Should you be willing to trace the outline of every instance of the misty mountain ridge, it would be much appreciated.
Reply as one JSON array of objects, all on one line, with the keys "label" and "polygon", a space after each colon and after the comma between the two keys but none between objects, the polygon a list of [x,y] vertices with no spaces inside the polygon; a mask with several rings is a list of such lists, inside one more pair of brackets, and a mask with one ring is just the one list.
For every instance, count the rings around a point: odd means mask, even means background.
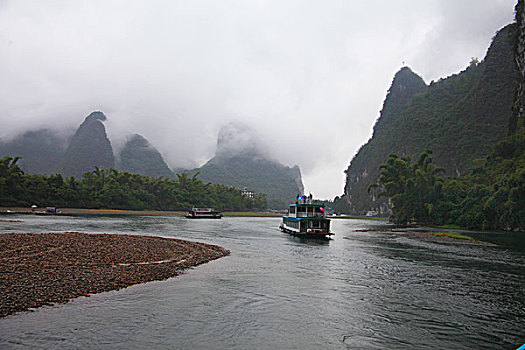
[{"label": "misty mountain ridge", "polygon": [[84,121],[79,127],[71,140],[60,165],[57,171],[65,177],[72,176],[78,178],[84,173],[94,170],[95,166],[102,168],[111,168],[115,167],[115,159],[111,143],[108,137],[103,122],[108,118],[101,112],[97,111],[92,113],[86,117]]},{"label": "misty mountain ridge", "polygon": [[410,156],[414,159],[425,149],[433,149],[434,163],[445,168],[447,176],[458,176],[466,174],[475,166],[476,160],[487,156],[493,146],[507,135],[516,88],[517,72],[514,56],[516,25],[512,24],[503,28],[495,35],[484,60],[480,62],[473,60],[464,71],[428,85],[424,83],[423,79],[407,67],[403,67],[395,76],[386,97],[379,117],[375,124],[372,138],[360,148],[345,172],[347,176],[344,196],[347,206],[346,211],[355,214],[361,214],[370,210],[388,211],[386,198],[373,198],[368,192],[368,186],[377,181],[379,174],[379,166],[386,161],[389,154],[396,153],[400,156]]},{"label": "misty mountain ridge", "polygon": [[288,167],[271,158],[261,147],[254,132],[245,125],[238,123],[230,123],[221,129],[218,135],[216,155],[201,167],[191,170],[188,174],[196,174],[206,182],[219,183],[240,188],[244,188],[267,195],[268,204],[270,208],[285,208],[289,202],[293,200],[297,194],[303,194],[304,188],[300,170],[298,166]]},{"label": "misty mountain ridge", "polygon": [[259,138],[255,133],[253,129],[249,128],[246,124],[239,122],[231,122],[221,128],[218,134],[215,158],[231,158],[238,157],[258,159],[270,159],[269,155],[259,143]]},{"label": "misty mountain ridge", "polygon": [[61,162],[67,148],[70,136],[59,133],[49,129],[36,130],[28,131],[7,142],[0,141],[0,157],[9,156],[18,156],[22,158],[17,164],[26,172],[30,173],[50,175],[57,173],[57,165]]},{"label": "misty mountain ridge", "polygon": [[145,138],[142,135],[134,134],[129,136],[124,146],[120,151],[119,155],[119,159],[117,163],[117,169],[123,171],[140,174],[152,177],[174,177],[174,173],[170,169],[163,158],[160,152]]},{"label": "misty mountain ridge", "polygon": [[29,131],[17,136],[8,142],[0,142],[0,156],[18,156],[22,158],[18,163],[24,172],[32,174],[42,174],[47,175],[59,173],[66,178],[71,176],[79,178],[84,172],[94,170],[96,165],[100,168],[115,167],[119,170],[155,177],[163,176],[168,177],[174,177],[174,173],[170,170],[159,151],[147,140],[143,136],[136,134],[127,137],[127,142],[116,157],[103,123],[107,118],[103,112],[97,111],[87,116],[75,132],[69,135],[48,129]]},{"label": "misty mountain ridge", "polygon": [[[115,168],[119,170],[154,177],[174,177],[174,173],[167,164],[159,151],[142,135],[136,134],[128,136],[124,146],[115,157],[113,147],[105,129],[104,122],[108,119],[103,112],[97,111],[88,115],[78,128],[68,143],[66,139],[58,139],[51,131],[45,130],[26,133],[5,144],[0,144],[2,155],[22,155],[30,166],[23,169],[29,173],[53,174],[59,173],[66,177],[80,178],[84,172],[93,171],[96,166],[100,168]],[[247,188],[252,191],[266,194],[270,206],[274,208],[284,208],[296,195],[305,192],[299,166],[288,167],[273,159],[261,144],[255,131],[242,123],[229,123],[218,132],[216,155],[199,169],[183,170],[192,174],[200,173],[198,177],[207,182],[223,184],[240,188]]]}]

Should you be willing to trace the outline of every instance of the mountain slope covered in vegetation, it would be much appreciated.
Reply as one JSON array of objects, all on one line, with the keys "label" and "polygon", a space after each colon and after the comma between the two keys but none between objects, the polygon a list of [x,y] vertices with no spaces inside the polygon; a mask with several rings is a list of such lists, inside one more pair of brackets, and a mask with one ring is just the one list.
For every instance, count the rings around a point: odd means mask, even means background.
[{"label": "mountain slope covered in vegetation", "polygon": [[361,214],[369,210],[378,210],[384,214],[389,211],[386,199],[372,196],[368,193],[368,186],[377,181],[379,174],[379,166],[385,162],[390,153],[397,153],[400,157],[409,156],[414,158],[426,149],[432,149],[434,162],[445,169],[447,175],[459,176],[466,174],[475,167],[476,160],[487,156],[493,146],[507,135],[509,121],[512,117],[512,110],[517,82],[518,73],[514,58],[514,50],[516,38],[516,24],[505,26],[496,34],[484,60],[480,62],[473,60],[464,71],[426,86],[419,77],[405,67],[397,73],[387,95],[379,118],[374,127],[373,137],[358,152],[346,170],[347,178],[344,199],[347,211],[356,214]]},{"label": "mountain slope covered in vegetation", "polygon": [[159,151],[146,139],[142,135],[135,134],[129,137],[125,145],[119,154],[119,158],[118,167],[120,170],[152,177],[174,177],[173,173],[169,168]]},{"label": "mountain slope covered in vegetation", "polygon": [[420,224],[445,225],[456,225],[473,229],[496,230],[525,230],[525,130],[520,130],[496,144],[490,155],[468,175],[459,177],[443,177],[438,175],[443,169],[432,164],[431,150],[425,150],[413,164],[410,157],[402,157],[392,154],[381,167],[379,183],[371,185],[371,191],[377,195],[384,195],[391,201],[393,213],[392,220],[400,225],[414,221]]},{"label": "mountain slope covered in vegetation", "polygon": [[0,157],[15,155],[21,157],[18,163],[21,169],[28,173],[41,174],[54,174],[63,157],[67,147],[67,137],[59,134],[47,129],[42,129],[34,131],[29,131],[22,134],[7,142],[0,141]]},{"label": "mountain slope covered in vegetation", "polygon": [[269,207],[274,209],[285,208],[299,194],[304,192],[299,166],[288,167],[271,158],[263,152],[256,142],[254,137],[249,129],[242,125],[231,124],[224,127],[219,133],[216,155],[200,168],[191,170],[190,175],[199,173],[198,177],[207,182],[223,184],[240,188],[246,188],[257,193],[262,193],[266,195]]},{"label": "mountain slope covered in vegetation", "polygon": [[[514,99],[512,106],[512,114],[508,121],[507,132],[508,136],[493,145],[489,154],[478,162],[468,174],[461,176],[440,176],[443,169],[433,164],[430,150],[425,150],[413,164],[409,156],[399,156],[391,153],[385,163],[381,165],[379,181],[369,187],[370,192],[376,196],[385,196],[392,206],[392,218],[395,222],[403,224],[413,221],[418,223],[438,225],[457,225],[474,229],[525,231],[525,125],[524,121],[525,105],[525,0],[520,0],[516,7],[516,31],[510,35],[514,36],[513,54],[518,69],[517,84],[511,84],[515,89],[514,93],[509,93]],[[474,102],[496,113],[498,109],[497,101],[482,101],[491,95],[479,93]],[[501,118],[503,115],[496,115],[494,119]]]},{"label": "mountain slope covered in vegetation", "polygon": [[105,128],[102,122],[106,120],[106,116],[101,112],[92,112],[84,121],[80,126],[71,140],[58,171],[62,176],[67,177],[73,176],[78,178],[84,173],[94,170],[97,165],[100,168],[113,168],[115,165],[115,159],[110,141],[107,136]]}]

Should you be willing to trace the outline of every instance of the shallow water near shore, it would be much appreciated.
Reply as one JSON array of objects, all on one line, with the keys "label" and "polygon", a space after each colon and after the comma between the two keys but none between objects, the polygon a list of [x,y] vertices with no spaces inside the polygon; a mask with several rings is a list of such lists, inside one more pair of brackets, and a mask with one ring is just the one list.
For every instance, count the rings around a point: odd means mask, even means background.
[{"label": "shallow water near shore", "polygon": [[231,251],[231,255],[187,271],[184,275],[164,281],[154,282],[74,300],[67,304],[41,308],[33,312],[21,313],[0,319],[0,349],[54,348],[111,349],[369,349],[514,349],[525,343],[525,237],[521,234],[475,233],[474,238],[488,240],[500,246],[441,244],[408,239],[387,231],[355,232],[356,229],[377,228],[384,224],[365,220],[333,220],[334,239],[330,241],[304,241],[285,235],[277,229],[280,218],[224,218],[220,220],[188,220],[180,217],[116,216],[34,216],[13,215],[5,218],[24,221],[0,223],[0,232],[58,232],[73,231],[93,233],[136,234],[178,238],[219,245]]}]

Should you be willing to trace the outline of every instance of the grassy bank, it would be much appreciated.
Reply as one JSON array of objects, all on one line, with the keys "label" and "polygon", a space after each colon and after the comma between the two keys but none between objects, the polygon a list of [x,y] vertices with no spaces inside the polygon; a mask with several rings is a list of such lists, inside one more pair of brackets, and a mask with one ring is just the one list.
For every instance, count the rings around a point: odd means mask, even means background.
[{"label": "grassy bank", "polygon": [[432,235],[436,237],[446,237],[452,239],[469,241],[479,243],[480,241],[474,239],[474,238],[455,232],[431,232]]},{"label": "grassy bank", "polygon": [[418,231],[410,231],[408,232],[398,233],[398,235],[403,237],[425,241],[437,243],[460,244],[469,244],[489,246],[493,246],[495,245],[489,242],[480,241],[468,236],[455,232],[438,232],[428,231],[424,232]]}]

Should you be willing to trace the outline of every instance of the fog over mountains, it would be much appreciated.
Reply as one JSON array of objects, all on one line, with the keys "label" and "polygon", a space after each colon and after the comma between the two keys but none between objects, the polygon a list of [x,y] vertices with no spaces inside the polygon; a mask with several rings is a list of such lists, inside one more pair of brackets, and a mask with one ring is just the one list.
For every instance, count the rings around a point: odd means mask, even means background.
[{"label": "fog over mountains", "polygon": [[392,153],[417,159],[418,155],[426,149],[433,150],[434,163],[443,168],[448,176],[457,176],[466,175],[489,154],[496,144],[504,139],[510,132],[510,122],[513,117],[513,108],[518,78],[518,71],[515,61],[515,51],[517,32],[516,24],[510,24],[501,29],[494,38],[485,58],[481,61],[473,60],[465,70],[457,74],[427,85],[420,76],[407,67],[403,67],[395,75],[384,102],[380,117],[374,126],[372,138],[360,148],[345,172],[347,176],[344,198],[348,206],[342,210],[355,214],[362,214],[372,210],[384,213],[388,211],[387,198],[374,198],[368,191],[369,185],[377,181],[380,171],[380,167]]},{"label": "fog over mountains", "polygon": [[[21,156],[20,168],[29,173],[50,174],[60,173],[62,176],[80,178],[84,173],[93,171],[97,167],[103,169],[110,168],[153,177],[163,177],[174,178],[176,174],[170,168],[159,151],[145,138],[138,134],[127,135],[125,144],[115,151],[103,125],[108,119],[102,111],[95,111],[88,115],[78,128],[75,133],[66,139],[49,130],[41,130],[24,134],[9,141],[0,142],[0,156]],[[176,169],[177,172],[186,172],[193,176],[197,176],[206,182],[217,183],[266,194],[270,208],[283,208],[299,194],[303,194],[304,188],[299,167],[287,167],[271,157],[261,144],[259,135],[245,124],[237,122],[228,124],[221,129],[218,135],[216,155],[203,166],[192,170]]]},{"label": "fog over mountains", "polygon": [[126,143],[119,153],[118,166],[121,170],[153,177],[173,177],[173,173],[163,158],[161,154],[149,141],[139,134],[134,134],[129,136]]},{"label": "fog over mountains", "polygon": [[301,172],[298,166],[288,167],[271,158],[260,145],[258,138],[252,130],[242,123],[230,123],[222,128],[219,133],[216,153],[214,157],[201,167],[190,171],[190,174],[196,174],[205,181],[215,183],[222,183],[241,188],[245,187],[253,191],[267,194],[269,208],[284,208],[296,198],[297,194],[304,194],[304,187],[302,181]]},{"label": "fog over mountains", "polygon": [[317,197],[331,198],[342,193],[345,177],[342,171],[358,149],[369,137],[393,74],[406,63],[428,83],[464,69],[472,57],[483,57],[494,33],[513,19],[514,0],[414,1],[271,1],[219,2],[206,0],[197,2],[154,1],[69,2],[53,1],[38,2],[5,0],[0,2],[0,138],[6,142],[28,131],[62,129],[68,138],[90,111],[100,110],[107,115],[106,132],[117,152],[126,142],[126,136],[137,133],[149,140],[162,154],[167,163],[174,167],[190,169],[202,166],[215,155],[218,131],[230,121],[240,120],[262,135],[263,149],[284,164],[300,166],[306,188]]},{"label": "fog over mountains", "polygon": [[115,159],[111,143],[106,134],[105,128],[102,122],[108,118],[101,112],[92,112],[79,127],[73,136],[66,151],[63,159],[56,171],[66,177],[72,176],[78,178],[84,173],[91,171],[97,166],[102,169],[115,167]]}]

